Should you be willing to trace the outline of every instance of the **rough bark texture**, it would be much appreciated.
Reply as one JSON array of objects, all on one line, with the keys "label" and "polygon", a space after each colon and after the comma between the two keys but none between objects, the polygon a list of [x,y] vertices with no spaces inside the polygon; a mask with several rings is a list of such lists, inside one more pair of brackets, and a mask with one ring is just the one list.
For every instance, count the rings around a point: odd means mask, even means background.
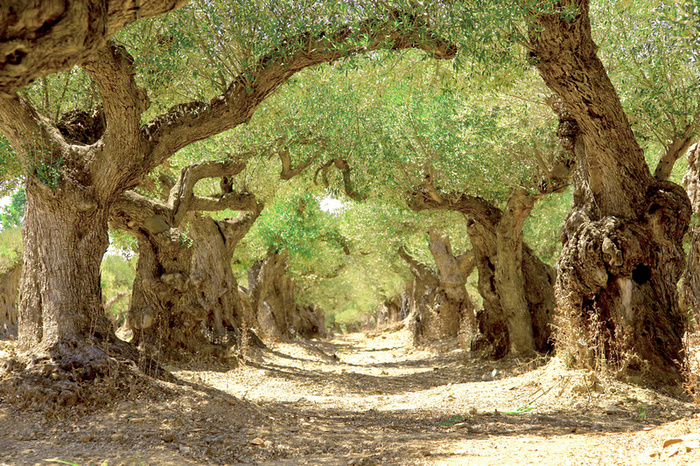
[{"label": "rough bark texture", "polygon": [[563,252],[558,263],[558,305],[571,327],[566,345],[573,346],[579,340],[584,348],[575,355],[571,348],[564,348],[574,361],[596,366],[603,362],[621,370],[621,374],[659,385],[679,383],[682,379],[680,369],[684,359],[682,340],[686,324],[678,303],[676,284],[685,266],[682,239],[688,227],[691,211],[687,195],[681,187],[669,182],[656,180],[651,174],[641,149],[634,136],[619,99],[596,52],[596,46],[591,37],[588,0],[560,1],[557,6],[572,9],[573,14],[533,12],[529,34],[530,57],[548,86],[558,95],[579,126],[581,135],[576,152],[579,175],[576,179],[574,206],[565,226]]},{"label": "rough bark texture", "polygon": [[22,260],[12,266],[4,273],[0,275],[0,338],[5,337],[16,336],[18,319],[17,310],[17,305],[22,266]]},{"label": "rough bark texture", "polygon": [[[553,269],[538,259],[522,241],[522,224],[535,201],[522,193],[513,195],[504,213],[484,199],[462,193],[440,194],[429,185],[414,189],[408,205],[414,210],[437,209],[458,211],[469,217],[468,232],[473,247],[477,269],[479,273],[478,288],[483,300],[484,309],[477,313],[477,326],[483,338],[475,340],[475,348],[480,348],[484,339],[491,347],[493,357],[502,357],[509,353],[527,355],[535,351],[546,352],[552,349],[551,337],[555,303],[553,286],[555,278]],[[510,332],[514,332],[518,338],[511,343]]]},{"label": "rough bark texture", "polygon": [[438,269],[439,285],[437,310],[440,312],[443,328],[448,329],[451,336],[456,336],[460,331],[470,336],[475,333],[477,329],[476,324],[475,307],[466,290],[466,282],[475,267],[476,263],[473,251],[468,251],[457,256],[453,254],[450,241],[448,236],[444,236],[435,231],[429,231],[429,249]]},{"label": "rough bark texture", "polygon": [[[694,316],[696,321],[696,325],[700,325],[700,226],[696,225],[690,229],[688,236],[689,238],[689,244],[688,259],[682,287],[683,293],[682,295],[684,304],[688,307]],[[700,144],[694,144],[689,150],[687,154],[688,162],[688,167],[684,176],[683,181],[686,190],[689,196],[695,216],[700,218]]]},{"label": "rough bark texture", "polygon": [[496,252],[498,259],[496,263],[495,272],[496,287],[499,292],[500,301],[508,330],[511,354],[530,355],[535,353],[535,345],[532,322],[525,294],[526,286],[523,271],[523,225],[525,220],[534,206],[534,199],[530,198],[524,189],[517,189],[509,199],[504,212],[496,228]]},{"label": "rough bark texture", "polygon": [[[25,264],[19,313],[19,343],[23,350],[77,365],[109,361],[105,352],[115,350],[131,359],[139,359],[131,347],[118,342],[105,317],[99,286],[99,264],[107,246],[108,213],[121,194],[139,184],[147,174],[185,146],[237,126],[249,120],[260,103],[298,71],[314,65],[333,62],[353,54],[379,49],[421,48],[442,59],[453,58],[457,48],[434,35],[426,23],[398,24],[394,21],[369,20],[362,28],[342,27],[299,39],[291,37],[287,44],[305,44],[297,49],[275,50],[241,73],[224,93],[209,100],[179,104],[142,126],[141,119],[149,105],[147,92],[136,85],[134,61],[125,48],[105,41],[120,28],[138,18],[166,12],[180,5],[179,1],[149,0],[138,2],[114,0],[100,3],[82,1],[12,2],[12,8],[0,11],[0,89],[0,131],[10,142],[26,174],[27,207],[24,232]],[[43,73],[69,68],[76,63],[90,74],[100,93],[105,124],[102,132],[86,140],[60,128],[14,91]]]},{"label": "rough bark texture", "polygon": [[303,305],[297,304],[294,284],[290,278],[285,275],[288,259],[288,252],[282,252],[270,251],[265,259],[258,261],[248,270],[249,292],[251,306],[262,331],[265,336],[278,340],[285,340],[299,336],[305,338],[326,337],[325,313],[312,305]]},{"label": "rough bark texture", "polygon": [[383,328],[398,322],[404,318],[401,313],[402,307],[401,305],[402,301],[402,296],[396,296],[383,302],[376,310],[376,320],[378,328]]},{"label": "rough bark texture", "polygon": [[55,72],[68,70],[102,46],[123,27],[141,18],[151,17],[171,11],[185,4],[187,0],[112,0],[97,2],[86,0],[8,0],[3,2],[0,12],[0,92],[9,95],[38,78]]},{"label": "rough bark texture", "polygon": [[432,270],[423,264],[419,263],[401,247],[398,254],[406,261],[414,278],[406,293],[409,309],[407,313],[415,343],[420,344],[426,341],[456,337],[461,331],[470,336],[476,329],[474,306],[466,291],[466,280],[475,267],[474,254],[470,251],[458,256],[453,256],[449,238],[431,230],[429,248],[438,267],[437,271]]},{"label": "rough bark texture", "polygon": [[[262,207],[252,195],[228,192],[209,198],[195,196],[193,189],[197,181],[207,177],[226,177],[235,175],[244,168],[244,164],[229,162],[208,162],[183,168],[181,175],[170,191],[167,203],[149,199],[132,192],[123,193],[112,208],[111,226],[132,232],[138,240],[139,254],[131,302],[127,315],[127,322],[134,334],[134,343],[140,344],[152,351],[157,350],[172,358],[185,354],[215,354],[223,356],[226,346],[235,343],[239,337],[242,324],[252,325],[246,319],[237,284],[230,265],[236,244],[242,239],[262,211]],[[216,221],[197,212],[205,207],[209,210],[222,210],[227,208],[252,211],[233,218]]]},{"label": "rough bark texture", "polygon": [[89,202],[78,203],[72,202],[76,194],[66,182],[62,188],[54,190],[31,177],[26,184],[27,206],[24,222],[24,257],[19,314],[19,349],[50,358],[51,363],[66,371],[75,369],[77,378],[91,378],[108,370],[107,355],[116,351],[119,355],[136,359],[136,354],[116,338],[111,323],[103,311],[99,272],[101,259],[108,246],[106,211]]}]

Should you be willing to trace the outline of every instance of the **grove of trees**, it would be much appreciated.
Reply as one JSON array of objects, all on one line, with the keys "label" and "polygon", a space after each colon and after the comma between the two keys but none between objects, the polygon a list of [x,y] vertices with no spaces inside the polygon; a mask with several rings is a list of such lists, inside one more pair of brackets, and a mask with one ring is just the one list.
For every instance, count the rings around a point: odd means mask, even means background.
[{"label": "grove of trees", "polygon": [[[323,335],[323,326],[346,311],[368,313],[382,304],[413,323],[417,342],[465,333],[475,349],[485,342],[492,357],[558,352],[573,366],[615,368],[620,374],[660,386],[682,384],[685,358],[683,339],[698,311],[697,230],[687,234],[697,208],[697,146],[700,111],[697,51],[700,30],[690,2],[674,3],[578,0],[509,2],[323,1],[276,2],[148,0],[138,4],[115,2],[18,2],[0,13],[0,155],[5,192],[21,187],[1,217],[5,229],[22,224],[21,284],[15,322],[8,311],[0,330],[15,331],[27,369],[40,374],[42,363],[99,374],[111,357],[139,359],[137,347],[151,355],[215,354],[245,337],[251,327],[276,338]],[[111,241],[113,248],[133,249],[133,287],[123,315],[134,337],[128,343],[118,338],[107,314],[100,268]],[[689,152],[684,188],[680,183],[681,158]],[[330,198],[341,201],[336,211],[323,206]]]}]

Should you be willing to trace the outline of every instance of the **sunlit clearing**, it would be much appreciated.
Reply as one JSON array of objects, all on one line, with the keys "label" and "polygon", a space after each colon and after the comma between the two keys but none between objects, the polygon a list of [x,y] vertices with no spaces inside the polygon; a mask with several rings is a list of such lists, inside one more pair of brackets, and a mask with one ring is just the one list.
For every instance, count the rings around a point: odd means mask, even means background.
[{"label": "sunlit clearing", "polygon": [[327,195],[320,200],[320,209],[325,212],[331,213],[335,213],[343,207],[343,202],[339,200],[331,195]]}]

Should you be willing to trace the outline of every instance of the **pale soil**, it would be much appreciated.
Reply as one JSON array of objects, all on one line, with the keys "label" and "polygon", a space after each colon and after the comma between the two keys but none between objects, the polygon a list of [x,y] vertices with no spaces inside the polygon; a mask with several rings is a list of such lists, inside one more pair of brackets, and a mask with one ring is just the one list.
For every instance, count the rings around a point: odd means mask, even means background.
[{"label": "pale soil", "polygon": [[[339,335],[329,342],[296,342],[273,345],[273,351],[249,350],[246,364],[237,369],[212,370],[171,368],[184,385],[151,381],[149,386],[140,385],[129,401],[116,401],[94,412],[81,414],[79,407],[60,411],[17,410],[16,404],[0,401],[0,464],[49,464],[47,458],[81,464],[153,464],[158,465],[251,463],[277,465],[314,464],[322,465],[371,464],[577,465],[700,464],[700,410],[697,405],[579,371],[568,371],[558,359],[527,362],[512,360],[485,362],[447,342],[424,350],[409,347],[405,333],[397,332],[368,337],[362,334]],[[514,413],[529,403],[532,410]]]}]

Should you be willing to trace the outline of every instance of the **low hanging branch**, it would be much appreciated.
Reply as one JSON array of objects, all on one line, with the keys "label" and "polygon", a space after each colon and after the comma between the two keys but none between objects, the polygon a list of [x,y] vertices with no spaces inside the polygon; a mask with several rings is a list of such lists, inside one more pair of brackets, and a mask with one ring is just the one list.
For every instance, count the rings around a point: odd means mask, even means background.
[{"label": "low hanging branch", "polygon": [[[177,228],[188,213],[194,211],[218,211],[226,209],[255,212],[260,208],[254,194],[230,192],[214,197],[198,196],[194,194],[194,186],[200,179],[220,177],[225,178],[239,174],[246,166],[243,162],[206,162],[187,166],[182,169],[180,176],[171,189],[167,203],[154,199],[150,199],[132,191],[127,191],[119,197],[110,213],[110,220],[113,227],[133,231],[146,226],[151,232],[164,231],[170,227]],[[170,182],[169,178],[163,181]]]},{"label": "low hanging branch", "polygon": [[[152,150],[148,155],[147,166],[155,167],[182,147],[235,127],[249,120],[255,110],[262,101],[297,72],[315,65],[334,62],[348,56],[382,49],[401,50],[410,48],[424,50],[437,59],[452,59],[456,56],[457,46],[437,36],[429,24],[419,18],[410,26],[393,18],[388,20],[369,19],[355,26],[342,26],[334,31],[323,31],[313,35],[305,34],[300,37],[291,37],[282,43],[287,45],[272,51],[238,76],[224,93],[206,102],[198,101],[175,105],[167,112],[157,117],[142,127],[143,137],[152,144]],[[289,44],[306,44],[302,49],[289,48]],[[363,44],[357,46],[358,37]]]},{"label": "low hanging branch", "polygon": [[289,180],[296,176],[311,165],[315,161],[319,154],[315,153],[304,162],[295,168],[292,168],[291,158],[287,148],[283,148],[277,152],[282,164],[282,170],[280,174],[280,179],[285,180]]},{"label": "low hanging branch", "polygon": [[334,165],[340,172],[343,179],[344,191],[348,197],[356,201],[363,201],[366,197],[355,191],[350,177],[351,171],[349,164],[345,159],[337,158],[333,158],[317,169],[314,176],[314,183],[318,184],[317,178],[319,173],[323,172],[324,187],[328,187],[329,185],[327,178],[327,171]]}]

